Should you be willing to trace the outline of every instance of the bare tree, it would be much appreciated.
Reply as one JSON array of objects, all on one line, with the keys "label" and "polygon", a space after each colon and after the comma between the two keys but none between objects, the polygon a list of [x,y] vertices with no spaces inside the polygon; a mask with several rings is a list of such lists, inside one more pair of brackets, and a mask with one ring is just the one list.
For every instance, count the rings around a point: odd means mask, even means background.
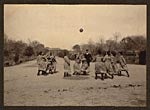
[{"label": "bare tree", "polygon": [[115,42],[118,42],[119,38],[121,38],[121,33],[119,32],[115,32],[113,35]]}]

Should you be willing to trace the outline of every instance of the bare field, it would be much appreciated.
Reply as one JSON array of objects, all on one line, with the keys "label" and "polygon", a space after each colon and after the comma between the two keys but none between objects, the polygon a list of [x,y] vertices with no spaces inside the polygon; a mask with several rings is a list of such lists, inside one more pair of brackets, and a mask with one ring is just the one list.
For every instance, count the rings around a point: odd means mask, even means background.
[{"label": "bare field", "polygon": [[128,65],[130,76],[129,78],[125,76],[115,76],[114,79],[106,79],[103,81],[100,79],[95,80],[94,67],[95,64],[91,63],[90,71],[91,69],[90,75],[86,76],[72,76],[67,78],[63,78],[63,59],[57,57],[57,67],[58,73],[52,75],[44,76],[37,76],[37,68],[36,61],[32,61],[28,62],[18,65],[10,67],[4,67],[4,106],[139,106],[141,107],[146,106],[146,65]]}]

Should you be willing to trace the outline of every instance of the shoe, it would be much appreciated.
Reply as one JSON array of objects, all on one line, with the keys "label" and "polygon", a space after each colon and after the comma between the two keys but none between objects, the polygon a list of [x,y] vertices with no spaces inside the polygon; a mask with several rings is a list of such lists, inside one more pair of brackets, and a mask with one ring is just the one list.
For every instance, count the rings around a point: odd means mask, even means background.
[{"label": "shoe", "polygon": [[68,73],[67,72],[67,76],[70,77],[72,75]]},{"label": "shoe", "polygon": [[121,76],[121,72],[122,71],[118,72],[118,76]]},{"label": "shoe", "polygon": [[107,74],[106,73],[102,76],[105,78],[107,78]]},{"label": "shoe", "polygon": [[127,77],[129,77],[130,76],[128,72],[127,73]]},{"label": "shoe", "polygon": [[64,77],[68,76],[67,75],[65,71],[64,73]]},{"label": "shoe", "polygon": [[74,72],[73,75],[76,75],[76,72]]},{"label": "shoe", "polygon": [[101,78],[101,80],[104,80],[104,78]]}]

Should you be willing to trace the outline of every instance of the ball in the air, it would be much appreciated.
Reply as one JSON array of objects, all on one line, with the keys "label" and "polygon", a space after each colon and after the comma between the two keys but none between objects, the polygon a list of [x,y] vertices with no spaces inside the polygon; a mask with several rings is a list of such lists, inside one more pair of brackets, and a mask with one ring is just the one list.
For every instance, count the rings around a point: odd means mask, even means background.
[{"label": "ball in the air", "polygon": [[79,31],[82,32],[83,32],[83,29],[81,27]]}]

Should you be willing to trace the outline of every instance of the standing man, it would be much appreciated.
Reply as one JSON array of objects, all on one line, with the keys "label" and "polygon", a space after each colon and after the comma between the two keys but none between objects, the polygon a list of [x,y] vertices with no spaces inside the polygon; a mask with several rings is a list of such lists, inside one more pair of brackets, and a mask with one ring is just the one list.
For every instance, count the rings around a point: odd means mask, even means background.
[{"label": "standing man", "polygon": [[89,52],[87,48],[86,50],[86,54],[85,52],[84,56],[88,64],[89,67],[90,65],[91,60],[92,62],[92,56]]}]

